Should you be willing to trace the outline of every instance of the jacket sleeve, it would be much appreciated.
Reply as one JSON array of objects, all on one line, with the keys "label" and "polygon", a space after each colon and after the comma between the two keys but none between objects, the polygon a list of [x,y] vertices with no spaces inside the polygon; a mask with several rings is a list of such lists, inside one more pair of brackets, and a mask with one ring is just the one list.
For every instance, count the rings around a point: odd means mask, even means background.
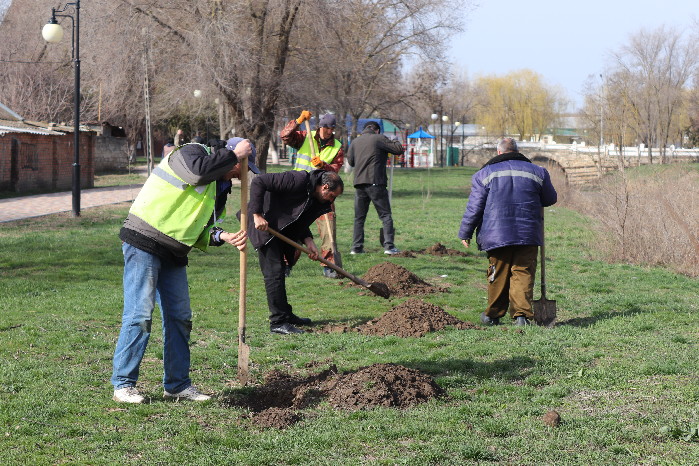
[{"label": "jacket sleeve", "polygon": [[543,207],[547,207],[552,205],[557,202],[557,193],[551,181],[550,177],[549,172],[545,170],[544,180],[543,181],[541,195],[541,202]]},{"label": "jacket sleeve", "polygon": [[350,167],[354,167],[355,165],[354,153],[354,149],[352,145],[350,144],[348,151],[348,155],[347,160],[348,164]]},{"label": "jacket sleeve", "polygon": [[297,130],[299,126],[294,119],[291,119],[282,130],[280,134],[281,140],[287,145],[295,149],[299,149],[303,144],[306,137],[306,132]]},{"label": "jacket sleeve", "polygon": [[380,140],[381,144],[381,148],[387,152],[395,155],[399,155],[404,153],[405,150],[401,142],[397,140],[391,140],[385,136]]},{"label": "jacket sleeve", "polygon": [[169,160],[170,168],[183,180],[187,183],[195,186],[206,185],[220,178],[234,167],[239,162],[234,152],[224,148],[220,149],[209,155],[205,151],[201,146],[195,146],[185,145],[180,149],[172,153]]},{"label": "jacket sleeve", "polygon": [[338,173],[344,163],[344,153],[342,149],[340,149],[336,156],[331,163],[323,163],[322,169],[329,171],[333,171]]},{"label": "jacket sleeve", "polygon": [[487,199],[487,193],[486,189],[481,183],[479,178],[474,174],[472,181],[471,191],[466,209],[462,219],[458,236],[461,240],[470,240],[474,232],[482,222],[485,206]]}]

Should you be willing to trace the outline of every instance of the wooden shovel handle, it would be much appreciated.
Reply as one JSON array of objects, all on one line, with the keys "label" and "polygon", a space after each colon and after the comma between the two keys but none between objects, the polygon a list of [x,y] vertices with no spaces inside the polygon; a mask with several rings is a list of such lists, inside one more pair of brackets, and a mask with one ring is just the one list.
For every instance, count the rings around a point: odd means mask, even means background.
[{"label": "wooden shovel handle", "polygon": [[543,206],[541,209],[542,229],[542,244],[540,247],[540,256],[541,286],[541,299],[546,300],[546,287],[545,258],[545,254],[544,225],[545,225],[544,218],[544,210]]},{"label": "wooden shovel handle", "polygon": [[[363,280],[353,275],[329,261],[319,256],[319,261],[349,279],[358,284],[367,288],[370,288],[370,284]],[[267,231],[274,236],[299,250],[307,254],[311,254],[310,250],[304,246],[278,232],[272,228],[268,226]]]},{"label": "wooden shovel handle", "polygon": [[[240,251],[240,268],[239,291],[239,342],[245,344],[246,313],[246,298],[247,276],[247,244],[244,249]],[[241,206],[240,223],[243,228],[247,228],[247,219],[248,215],[247,208],[249,187],[248,182],[247,156],[243,157],[239,157],[239,161],[241,168],[240,174],[241,188]]]}]

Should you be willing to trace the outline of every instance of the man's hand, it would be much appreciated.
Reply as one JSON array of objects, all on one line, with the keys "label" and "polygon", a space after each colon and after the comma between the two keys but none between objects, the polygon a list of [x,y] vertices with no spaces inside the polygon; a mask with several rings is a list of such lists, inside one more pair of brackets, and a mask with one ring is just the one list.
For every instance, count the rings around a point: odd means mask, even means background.
[{"label": "man's hand", "polygon": [[471,247],[470,246],[470,240],[464,240],[462,239],[461,241],[463,245],[467,248]]},{"label": "man's hand", "polygon": [[245,230],[241,230],[235,233],[221,232],[220,237],[221,240],[236,247],[241,251],[245,249],[247,242],[247,235]]},{"label": "man's hand", "polygon": [[234,153],[235,153],[237,157],[241,158],[242,157],[250,157],[252,154],[252,147],[248,139],[244,139],[238,143],[235,147]]},{"label": "man's hand", "polygon": [[319,253],[316,246],[311,237],[309,237],[304,239],[304,243],[311,253],[307,256],[312,260],[317,261],[319,258]]},{"label": "man's hand", "polygon": [[303,110],[300,115],[296,120],[297,124],[301,124],[305,121],[310,119],[312,115],[311,111]]},{"label": "man's hand", "polygon": [[268,223],[267,221],[262,215],[258,214],[253,214],[253,218],[255,227],[258,230],[262,231],[266,231],[268,227]]},{"label": "man's hand", "polygon": [[318,168],[322,168],[323,164],[323,161],[317,156],[316,156],[311,159],[311,163],[313,167]]}]

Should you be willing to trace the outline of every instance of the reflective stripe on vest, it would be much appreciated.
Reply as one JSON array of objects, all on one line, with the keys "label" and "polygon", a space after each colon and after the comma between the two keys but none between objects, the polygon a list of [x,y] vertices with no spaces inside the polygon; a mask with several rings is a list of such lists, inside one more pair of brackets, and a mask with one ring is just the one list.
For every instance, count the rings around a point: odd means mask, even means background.
[{"label": "reflective stripe on vest", "polygon": [[[300,171],[302,170],[311,172],[315,169],[311,163],[311,149],[308,136],[306,137],[303,144],[299,150],[296,159],[294,170]],[[325,147],[320,151],[319,156],[322,161],[326,163],[330,163],[335,159],[341,148],[341,142],[334,138],[334,143]],[[316,145],[316,153],[317,151],[317,142],[315,138],[316,131],[311,131],[311,137]]]},{"label": "reflective stripe on vest", "polygon": [[190,247],[194,245],[204,230],[214,210],[216,187],[215,182],[200,186],[192,186],[180,179],[169,166],[170,154],[164,158],[153,171],[136,198],[129,212],[138,217],[162,233]]}]

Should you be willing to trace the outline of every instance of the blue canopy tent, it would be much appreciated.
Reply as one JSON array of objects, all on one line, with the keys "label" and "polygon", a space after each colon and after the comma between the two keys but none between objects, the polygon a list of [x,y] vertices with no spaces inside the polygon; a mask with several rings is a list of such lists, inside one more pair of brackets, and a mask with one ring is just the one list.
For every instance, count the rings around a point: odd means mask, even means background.
[{"label": "blue canopy tent", "polygon": [[[433,166],[434,141],[435,137],[423,130],[421,125],[417,131],[407,136],[408,152],[412,159],[410,166],[417,167],[425,166],[429,168],[429,167]],[[430,144],[428,150],[421,140],[429,140]],[[413,140],[417,140],[417,143],[410,141]]]}]

